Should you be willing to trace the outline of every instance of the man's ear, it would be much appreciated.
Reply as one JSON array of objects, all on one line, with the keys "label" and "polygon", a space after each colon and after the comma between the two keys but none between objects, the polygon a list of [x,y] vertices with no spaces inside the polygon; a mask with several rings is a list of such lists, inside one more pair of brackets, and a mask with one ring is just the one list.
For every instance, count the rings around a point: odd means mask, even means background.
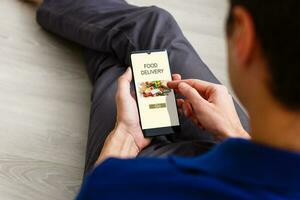
[{"label": "man's ear", "polygon": [[250,14],[244,7],[240,6],[237,6],[233,8],[232,13],[234,20],[234,25],[232,35],[233,47],[233,51],[235,55],[236,61],[239,66],[246,66],[248,62],[250,62],[251,59],[253,55],[255,46],[255,29],[252,17]]}]

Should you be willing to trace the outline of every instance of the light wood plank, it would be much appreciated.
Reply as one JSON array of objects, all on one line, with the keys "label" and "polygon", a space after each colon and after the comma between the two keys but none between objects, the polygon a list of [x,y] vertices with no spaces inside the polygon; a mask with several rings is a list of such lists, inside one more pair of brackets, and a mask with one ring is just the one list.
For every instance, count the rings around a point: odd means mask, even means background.
[{"label": "light wood plank", "polygon": [[77,193],[81,184],[81,177],[82,169],[54,163],[41,161],[14,156],[1,154],[0,159],[0,191],[1,199],[20,199],[24,200],[43,199],[51,199],[56,200],[73,199],[75,194]]}]

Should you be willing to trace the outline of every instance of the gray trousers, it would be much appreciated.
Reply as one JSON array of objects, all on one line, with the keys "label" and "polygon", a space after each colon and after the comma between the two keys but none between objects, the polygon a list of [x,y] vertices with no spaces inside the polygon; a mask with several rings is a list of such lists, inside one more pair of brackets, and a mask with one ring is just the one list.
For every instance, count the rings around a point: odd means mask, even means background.
[{"label": "gray trousers", "polygon": [[[108,135],[114,127],[116,116],[116,111],[115,96],[117,79],[126,69],[129,65],[129,56],[131,51],[155,49],[167,49],[170,57],[171,72],[181,74],[184,79],[191,78],[199,79],[215,83],[220,83],[203,62],[194,49],[184,36],[180,28],[170,13],[164,10],[154,6],[150,7],[139,7],[127,4],[124,0],[45,0],[37,12],[37,21],[44,29],[76,43],[80,45],[84,48],[84,58],[86,62],[87,70],[93,86],[92,100],[86,157],[86,163],[85,172],[88,172],[93,166],[100,153],[105,140]],[[143,150],[139,156],[167,156],[172,154],[184,156],[194,156],[206,151],[215,143],[209,133],[198,128],[188,119],[181,115],[182,132],[176,135],[167,137],[159,137],[155,138],[150,146]],[[243,125],[246,130],[248,130],[248,117],[236,103],[236,108]]]}]

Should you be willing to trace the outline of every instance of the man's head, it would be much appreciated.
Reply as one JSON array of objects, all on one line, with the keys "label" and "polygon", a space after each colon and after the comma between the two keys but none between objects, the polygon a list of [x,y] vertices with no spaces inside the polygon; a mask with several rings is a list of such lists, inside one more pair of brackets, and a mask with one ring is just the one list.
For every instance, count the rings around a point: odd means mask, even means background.
[{"label": "man's head", "polygon": [[260,101],[260,94],[266,93],[275,101],[279,103],[287,109],[300,111],[300,14],[300,0],[230,0],[230,10],[227,25],[229,60],[229,73],[233,87],[242,102],[247,106],[251,93],[256,93],[256,101]]}]

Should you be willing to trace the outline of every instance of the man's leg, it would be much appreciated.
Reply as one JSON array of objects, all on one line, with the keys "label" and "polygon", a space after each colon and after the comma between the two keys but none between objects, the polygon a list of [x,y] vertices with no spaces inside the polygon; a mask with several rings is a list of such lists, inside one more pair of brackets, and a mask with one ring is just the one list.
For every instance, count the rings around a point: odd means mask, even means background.
[{"label": "man's leg", "polygon": [[130,64],[129,57],[131,51],[154,49],[167,49],[169,53],[171,66],[173,72],[182,74],[183,78],[196,78],[209,81],[216,81],[216,79],[209,79],[207,75],[210,71],[201,60],[191,45],[184,36],[178,25],[172,16],[165,10],[155,7],[138,7],[130,5],[122,0],[59,0],[46,0],[38,11],[37,18],[38,22],[46,29],[74,42],[78,43],[90,49],[96,50],[100,52],[108,53],[115,56],[125,68]]},{"label": "man's leg", "polygon": [[172,16],[165,10],[155,7],[138,7],[130,5],[122,0],[59,0],[45,0],[37,14],[37,20],[44,28],[65,38],[80,44],[88,48],[113,55],[119,60],[119,63],[126,67],[130,64],[129,57],[131,51],[154,49],[167,49],[169,53],[171,66],[173,72],[182,74],[184,78],[196,78],[219,83],[215,78],[211,79],[207,74],[212,74],[197,54],[191,45],[184,36],[178,25]]},{"label": "man's leg", "polygon": [[[129,66],[129,55],[131,51],[150,49],[167,49],[169,53],[170,61],[172,72],[181,74],[183,78],[195,78],[215,83],[219,82],[200,58],[197,54],[194,49],[184,36],[178,25],[172,16],[165,10],[155,7],[138,7],[127,4],[124,0],[59,0],[45,0],[38,11],[37,16],[37,20],[45,29],[55,33],[67,39],[80,44],[88,48],[114,56],[123,67]],[[245,130],[249,130],[248,118],[238,105],[236,107]]]},{"label": "man's leg", "polygon": [[[183,35],[177,24],[171,15],[165,11],[156,7],[144,7],[140,8],[126,4],[123,0],[52,0],[46,0],[39,10],[37,20],[44,28],[65,38],[71,40],[91,49],[99,51],[89,51],[87,58],[89,69],[92,69],[89,74],[95,85],[93,95],[93,106],[91,111],[91,115],[87,156],[87,169],[89,169],[100,152],[104,140],[113,127],[115,122],[115,109],[114,98],[116,86],[116,80],[129,64],[128,57],[131,50],[154,49],[168,49],[170,57],[171,68],[173,72],[182,74],[184,78],[196,78],[216,83],[220,83],[202,61],[190,44]],[[183,119],[182,124],[182,133],[178,138],[189,140],[197,140],[206,139],[210,136],[199,129],[190,122],[190,120]],[[247,117],[237,105],[237,109],[244,127],[248,127]]]}]

